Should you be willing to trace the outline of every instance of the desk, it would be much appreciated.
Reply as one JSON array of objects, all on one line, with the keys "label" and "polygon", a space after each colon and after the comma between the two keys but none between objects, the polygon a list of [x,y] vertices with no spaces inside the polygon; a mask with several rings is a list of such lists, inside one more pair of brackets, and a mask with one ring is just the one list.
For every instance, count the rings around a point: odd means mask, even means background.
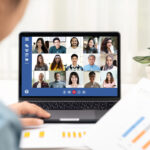
[{"label": "desk", "polygon": [[[7,105],[18,102],[18,84],[17,80],[0,80],[0,92],[1,90],[0,99]],[[49,124],[45,125],[46,127],[47,128],[53,128],[53,130],[58,130],[58,128],[64,127],[68,128],[69,127],[75,126],[74,124]],[[124,84],[122,87],[122,96],[125,96],[130,90],[131,92],[134,87],[134,85],[132,84]],[[87,128],[93,125],[90,124],[88,125],[89,124],[83,125],[85,124],[77,124],[76,123],[76,128],[80,129]],[[70,148],[60,148],[58,149],[60,150],[68,149],[72,150],[81,149],[85,150],[89,149],[86,147],[74,148],[68,147]],[[32,146],[32,149],[27,149],[30,150],[35,150]],[[55,149],[55,150],[59,150],[57,149]],[[24,150],[26,150],[25,148]],[[38,148],[37,150],[39,150]],[[46,150],[48,150],[47,148]]]}]

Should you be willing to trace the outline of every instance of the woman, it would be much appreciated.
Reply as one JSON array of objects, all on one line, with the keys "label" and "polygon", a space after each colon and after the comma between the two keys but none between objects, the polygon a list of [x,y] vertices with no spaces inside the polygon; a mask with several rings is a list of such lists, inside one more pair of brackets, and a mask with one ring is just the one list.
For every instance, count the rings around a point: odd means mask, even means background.
[{"label": "woman", "polygon": [[101,48],[101,52],[103,52],[107,54],[113,54],[114,52],[114,50],[112,48],[112,39],[110,38],[105,38],[102,43]]},{"label": "woman", "polygon": [[44,53],[48,53],[48,52],[45,47],[43,38],[38,38],[36,42],[36,46],[34,51],[32,52],[35,53],[40,53],[38,54]]},{"label": "woman", "polygon": [[71,72],[70,74],[69,81],[69,85],[66,87],[71,88],[79,88],[80,87],[79,84],[79,77],[77,72]]},{"label": "woman", "polygon": [[103,87],[106,88],[114,88],[116,86],[113,76],[111,72],[108,72],[106,76],[106,78],[103,83]]},{"label": "woman", "polygon": [[96,47],[95,46],[95,42],[94,38],[89,38],[87,45],[87,46],[84,51],[84,53],[98,53],[98,51]]},{"label": "woman", "polygon": [[51,62],[49,70],[52,71],[65,71],[65,68],[63,64],[62,63],[61,56],[59,55],[55,55],[55,56],[52,63]]},{"label": "woman", "polygon": [[105,70],[103,71],[114,69],[112,70],[117,70],[117,67],[113,65],[114,59],[113,55],[107,55],[106,57],[106,61],[105,65],[100,68],[100,70]]},{"label": "woman", "polygon": [[37,64],[35,65],[35,69],[33,70],[38,71],[47,71],[48,69],[48,68],[47,64],[44,63],[44,59],[42,55],[40,53],[37,57]]}]

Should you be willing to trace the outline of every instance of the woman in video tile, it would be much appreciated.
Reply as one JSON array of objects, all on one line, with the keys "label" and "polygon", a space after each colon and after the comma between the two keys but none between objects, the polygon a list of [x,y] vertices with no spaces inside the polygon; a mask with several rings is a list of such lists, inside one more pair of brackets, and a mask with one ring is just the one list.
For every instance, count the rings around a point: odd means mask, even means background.
[{"label": "woman in video tile", "polygon": [[38,71],[47,71],[48,69],[48,68],[47,64],[44,63],[44,59],[42,55],[40,53],[37,57],[37,64],[35,65],[35,69],[33,70]]},{"label": "woman in video tile", "polygon": [[69,81],[69,85],[66,87],[71,88],[79,88],[80,87],[79,82],[79,76],[77,72],[71,72],[70,74]]},{"label": "woman in video tile", "polygon": [[112,43],[112,39],[110,37],[108,38],[109,37],[105,38],[102,42],[101,47],[101,52],[107,54],[116,54],[117,53],[114,49],[114,47]]},{"label": "woman in video tile", "polygon": [[52,71],[65,71],[65,68],[62,62],[61,56],[59,55],[55,55],[55,56],[52,63],[51,62],[49,70]]},{"label": "woman in video tile", "polygon": [[44,53],[48,53],[48,52],[45,47],[43,38],[38,38],[36,42],[36,46],[34,51],[33,49],[33,53],[40,53],[38,54]]},{"label": "woman in video tile", "polygon": [[106,78],[103,83],[103,87],[106,88],[114,88],[116,86],[113,75],[111,72],[109,72],[106,74]]},{"label": "woman in video tile", "polygon": [[110,54],[106,56],[106,60],[105,65],[100,67],[100,69],[104,71],[109,70],[113,70],[111,69],[116,70],[117,70],[117,67],[113,64],[114,62],[114,56],[111,54]]},{"label": "woman in video tile", "polygon": [[96,47],[96,43],[94,39],[95,38],[89,38],[86,48],[84,49],[84,53],[98,53],[98,51]]}]

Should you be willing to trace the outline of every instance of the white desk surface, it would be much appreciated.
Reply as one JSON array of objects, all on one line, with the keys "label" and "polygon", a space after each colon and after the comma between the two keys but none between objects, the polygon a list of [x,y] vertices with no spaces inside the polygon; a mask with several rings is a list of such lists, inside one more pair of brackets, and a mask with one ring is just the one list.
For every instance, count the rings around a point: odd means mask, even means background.
[{"label": "white desk surface", "polygon": [[[18,102],[18,84],[17,80],[0,80],[0,99],[3,103],[7,105]],[[45,126],[46,128],[50,127],[48,128],[53,128],[53,132],[54,130],[58,130],[58,128],[67,127],[65,128],[71,127],[69,128],[76,126],[79,130],[85,128],[87,128],[93,126],[89,124],[84,125],[80,124],[82,125],[69,124],[70,125],[66,124],[46,124]],[[122,86],[122,96],[124,96],[128,93],[134,88],[134,84],[125,84],[123,85]],[[85,147],[81,147],[79,143],[79,147],[81,148],[75,148],[73,145],[71,148],[71,146],[67,148],[54,148],[52,149],[59,150],[57,149],[61,150],[65,150],[64,149],[68,150],[68,149],[72,150],[81,149],[86,150],[90,148]],[[35,150],[32,146],[30,149],[27,150]],[[49,148],[45,149],[43,150],[48,150]],[[36,150],[39,150],[39,149],[36,148]],[[25,150],[27,149],[22,148]]]}]

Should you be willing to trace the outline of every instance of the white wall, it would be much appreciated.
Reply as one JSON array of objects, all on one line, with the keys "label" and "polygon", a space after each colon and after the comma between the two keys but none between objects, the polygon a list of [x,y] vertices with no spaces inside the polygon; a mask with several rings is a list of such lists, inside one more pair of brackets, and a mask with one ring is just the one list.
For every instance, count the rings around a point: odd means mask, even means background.
[{"label": "white wall", "polygon": [[123,83],[130,83],[137,82],[144,74],[144,69],[143,65],[137,63],[132,60],[132,57],[136,55],[147,54],[146,49],[149,45],[150,37],[150,15],[150,0],[112,0],[114,1],[106,0],[43,0],[30,0],[28,7],[26,11],[25,15],[12,34],[6,39],[0,43],[1,59],[0,68],[1,72],[0,75],[0,79],[18,79],[18,33],[21,31],[119,31],[121,34],[121,47],[122,77]]}]

